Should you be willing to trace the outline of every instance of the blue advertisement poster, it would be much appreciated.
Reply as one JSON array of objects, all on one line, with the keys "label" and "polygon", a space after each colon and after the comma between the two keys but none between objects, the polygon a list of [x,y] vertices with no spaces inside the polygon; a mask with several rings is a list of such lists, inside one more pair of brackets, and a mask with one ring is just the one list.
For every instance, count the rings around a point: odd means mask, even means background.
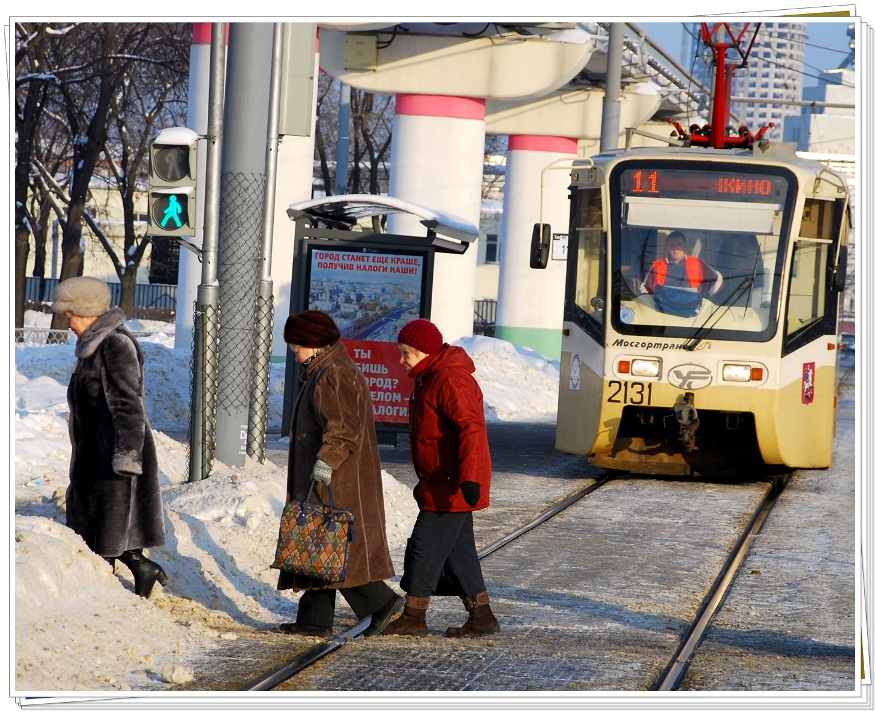
[{"label": "blue advertisement poster", "polygon": [[361,247],[342,249],[312,245],[308,254],[307,308],[323,311],[332,317],[341,332],[341,340],[362,372],[371,392],[376,423],[399,425],[407,423],[409,398],[413,389],[413,382],[401,365],[397,339],[398,332],[408,322],[423,316],[424,294],[428,266],[426,253],[391,248]]},{"label": "blue advertisement poster", "polygon": [[369,248],[354,250],[335,250],[315,247],[310,251],[308,308],[324,311],[333,318],[341,332],[342,339],[354,340],[395,341],[398,331],[409,321],[420,317],[426,255],[395,253]]}]

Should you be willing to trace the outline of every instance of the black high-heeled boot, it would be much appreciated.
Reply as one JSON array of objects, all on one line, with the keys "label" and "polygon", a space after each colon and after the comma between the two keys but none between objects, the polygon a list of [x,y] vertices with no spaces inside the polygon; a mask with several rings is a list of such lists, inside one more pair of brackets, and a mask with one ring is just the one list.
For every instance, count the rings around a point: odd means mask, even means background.
[{"label": "black high-heeled boot", "polygon": [[141,549],[125,551],[118,559],[130,569],[134,577],[135,593],[140,596],[148,599],[156,581],[163,587],[170,581],[161,566],[144,556]]}]

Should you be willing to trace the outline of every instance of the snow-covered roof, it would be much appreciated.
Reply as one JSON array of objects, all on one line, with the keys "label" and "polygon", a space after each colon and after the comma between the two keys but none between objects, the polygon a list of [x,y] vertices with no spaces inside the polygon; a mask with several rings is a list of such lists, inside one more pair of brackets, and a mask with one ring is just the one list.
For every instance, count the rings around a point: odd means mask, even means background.
[{"label": "snow-covered roof", "polygon": [[352,227],[359,219],[393,213],[403,213],[415,216],[431,232],[447,236],[466,244],[474,241],[478,235],[478,227],[466,219],[455,215],[389,196],[366,194],[350,194],[316,198],[290,204],[286,212],[293,221],[305,216],[344,223]]}]

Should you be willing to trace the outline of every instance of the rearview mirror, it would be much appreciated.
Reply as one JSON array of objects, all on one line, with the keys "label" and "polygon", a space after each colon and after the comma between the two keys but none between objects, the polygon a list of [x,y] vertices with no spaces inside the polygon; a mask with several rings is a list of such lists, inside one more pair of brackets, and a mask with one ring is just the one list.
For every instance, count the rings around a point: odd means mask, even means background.
[{"label": "rearview mirror", "polygon": [[549,224],[535,224],[533,228],[531,245],[530,262],[530,267],[534,269],[545,269],[548,263],[551,239],[551,228]]},{"label": "rearview mirror", "polygon": [[846,283],[848,256],[848,248],[845,246],[840,246],[835,266],[831,267],[832,276],[831,285],[834,291],[844,291]]}]

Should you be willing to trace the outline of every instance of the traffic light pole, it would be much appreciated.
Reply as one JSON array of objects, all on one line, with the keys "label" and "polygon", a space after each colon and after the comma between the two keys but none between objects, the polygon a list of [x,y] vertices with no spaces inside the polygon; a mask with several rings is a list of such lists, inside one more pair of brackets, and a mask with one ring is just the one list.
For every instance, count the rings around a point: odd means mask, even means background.
[{"label": "traffic light pole", "polygon": [[209,476],[215,448],[215,419],[218,381],[218,337],[219,299],[217,283],[217,248],[222,146],[226,51],[226,23],[212,24],[211,34],[209,98],[203,239],[201,252],[202,274],[198,288],[194,319],[194,346],[193,350],[194,370],[191,419],[189,481],[198,481]]},{"label": "traffic light pole", "polygon": [[265,196],[265,138],[267,134],[273,37],[271,23],[232,23],[229,37],[224,119],[225,139],[222,146],[221,200],[222,208],[219,219],[218,288],[221,313],[220,328],[219,379],[217,393],[215,448],[216,458],[227,465],[241,467],[245,464],[248,431],[250,388],[252,369],[254,300],[257,291],[258,265]]},{"label": "traffic light pole", "polygon": [[249,426],[247,444],[247,455],[263,463],[266,457],[266,447],[268,412],[267,408],[270,383],[270,360],[272,351],[274,306],[271,270],[274,207],[276,187],[277,162],[279,146],[280,106],[283,54],[283,23],[274,23],[269,112],[265,164],[266,175],[260,256],[260,273],[254,318],[255,322],[255,332],[249,410]]}]

